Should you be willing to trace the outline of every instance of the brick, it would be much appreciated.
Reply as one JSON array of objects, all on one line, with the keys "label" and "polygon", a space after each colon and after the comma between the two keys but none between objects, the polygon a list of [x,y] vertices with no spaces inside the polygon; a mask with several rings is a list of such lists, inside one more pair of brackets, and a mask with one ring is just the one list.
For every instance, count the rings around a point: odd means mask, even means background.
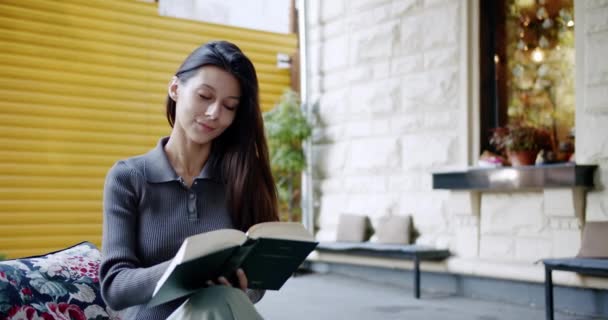
[{"label": "brick", "polygon": [[368,215],[373,221],[373,219],[393,212],[394,200],[392,196],[381,194],[358,194],[349,198],[348,202],[342,203],[341,212]]},{"label": "brick", "polygon": [[574,194],[572,189],[544,189],[543,196],[543,202],[544,214],[548,216],[575,217],[575,209]]},{"label": "brick", "polygon": [[448,112],[426,112],[421,114],[409,113],[408,115],[391,117],[389,124],[392,133],[402,135],[400,134],[413,133],[428,132],[444,130],[452,126],[456,117],[456,111]]},{"label": "brick", "polygon": [[[563,257],[574,256],[577,254],[581,244],[581,230],[554,230],[551,237],[552,245],[551,257]],[[538,256],[542,257],[545,255],[540,255]]]},{"label": "brick", "polygon": [[325,195],[339,193],[343,192],[343,179],[340,177],[336,177],[334,178],[320,179],[319,185],[319,189],[321,192],[321,194]]},{"label": "brick", "polygon": [[373,194],[382,194],[388,191],[386,182],[387,178],[381,175],[373,175],[371,176],[354,176],[344,177],[342,180],[342,188],[346,193],[353,194],[364,194],[368,195]]},{"label": "brick", "polygon": [[[583,53],[585,57],[585,77],[587,86],[584,90],[592,90],[596,88],[599,90],[596,94],[601,95],[602,90],[606,91],[606,86],[608,83],[608,64],[601,54],[596,54],[599,52],[608,52],[608,31],[605,31],[587,36],[587,41],[585,41]],[[600,102],[592,98],[591,102]]]},{"label": "brick", "polygon": [[401,103],[405,110],[418,106],[425,108],[431,106],[439,110],[454,109],[458,105],[459,83],[457,68],[446,68],[444,69],[432,71],[405,77],[402,78],[401,95],[402,99]]},{"label": "brick", "polygon": [[605,125],[608,123],[608,115],[577,112],[577,118],[576,120],[578,129],[576,132],[576,161],[579,163],[597,163],[602,159],[608,159],[608,126]]},{"label": "brick", "polygon": [[532,237],[520,237],[515,240],[515,254],[514,258],[517,260],[524,261],[532,263],[536,261],[541,257],[546,256],[548,252],[551,252],[552,246],[552,242],[550,238]]},{"label": "brick", "polygon": [[545,225],[542,208],[542,194],[538,192],[522,192],[518,193],[511,193],[483,194],[481,200],[481,234],[499,234],[513,236],[525,231],[533,233],[543,229]]},{"label": "brick", "polygon": [[447,206],[449,212],[456,215],[477,216],[479,213],[479,201],[480,201],[478,192],[466,191],[451,191],[448,199]]},{"label": "brick", "polygon": [[349,69],[347,77],[349,83],[353,84],[361,82],[365,82],[367,83],[374,80],[383,80],[387,78],[389,74],[390,66],[389,61],[381,61],[377,63],[369,63],[357,65]]},{"label": "brick", "polygon": [[430,168],[449,164],[455,157],[455,152],[453,151],[456,146],[456,138],[444,135],[411,135],[402,138],[402,150],[401,148],[402,168],[405,170],[425,168]]},{"label": "brick", "polygon": [[415,227],[422,233],[435,233],[439,231],[445,232],[448,225],[447,217],[444,211],[446,205],[448,193],[436,192],[429,190],[422,190],[420,191],[403,193],[397,192],[395,196],[397,200],[395,210],[398,214],[412,215]]},{"label": "brick", "polygon": [[316,26],[320,24],[321,24],[321,4],[322,0],[307,0],[308,4],[307,10],[308,20],[309,25]]},{"label": "brick", "polygon": [[345,0],[335,0],[333,1],[320,1],[320,15],[321,21],[325,23],[331,20],[338,18],[345,13],[345,8],[344,4]]},{"label": "brick", "polygon": [[480,258],[502,260],[512,260],[515,256],[515,239],[509,236],[489,235],[485,235],[482,233],[480,237],[480,252],[479,254]]},{"label": "brick", "polygon": [[354,115],[359,114],[363,114],[365,119],[369,119],[369,115],[377,115],[389,113],[396,109],[401,100],[399,96],[400,94],[400,89],[399,82],[395,80],[387,80],[378,82],[366,83],[361,85],[353,86],[351,90],[351,101],[353,102],[349,107],[349,112]]},{"label": "brick", "polygon": [[604,7],[608,7],[608,0],[587,0],[583,2],[585,3],[587,8],[590,9],[595,9]]},{"label": "brick", "polygon": [[344,125],[343,137],[354,138],[372,138],[379,137],[388,136],[389,129],[386,125],[386,120],[382,119],[378,119],[374,120],[360,121],[350,122]]},{"label": "brick", "polygon": [[313,158],[314,169],[320,177],[339,176],[345,165],[346,159],[346,155],[348,148],[348,143],[341,142],[325,145],[313,145]]},{"label": "brick", "polygon": [[424,53],[424,69],[433,69],[441,67],[452,66],[458,66],[459,61],[458,58],[459,56],[457,47],[456,46],[445,48]]},{"label": "brick", "polygon": [[376,7],[373,7],[367,10],[351,15],[348,19],[348,23],[350,32],[355,33],[383,23],[391,19],[392,15],[391,7],[390,2]]},{"label": "brick", "polygon": [[368,10],[375,7],[383,5],[386,3],[390,2],[390,0],[351,0],[347,2],[348,8],[349,11],[354,13],[359,11]]},{"label": "brick", "polygon": [[322,33],[323,39],[328,40],[328,39],[338,37],[346,34],[348,30],[347,27],[346,21],[343,19],[338,19],[323,25],[322,28]]},{"label": "brick", "polygon": [[[608,191],[604,190],[600,191],[596,191],[588,193],[587,202],[586,217],[586,221],[608,221]],[[601,175],[606,176],[606,174],[604,173]],[[607,181],[606,179],[601,181]]]},{"label": "brick", "polygon": [[400,17],[407,15],[414,14],[420,10],[423,6],[423,0],[400,0],[398,1],[393,1],[391,7],[392,15]]},{"label": "brick", "polygon": [[422,54],[415,54],[410,56],[400,57],[396,57],[393,59],[391,59],[391,74],[395,75],[408,74],[420,72],[424,70],[424,58]]},{"label": "brick", "polygon": [[473,226],[464,226],[458,228],[455,233],[455,238],[454,236],[455,243],[452,248],[455,255],[464,258],[472,258],[477,257],[478,252],[479,248],[479,244],[478,240],[479,234],[477,227]]},{"label": "brick", "polygon": [[422,38],[424,37],[424,33],[422,27],[423,21],[423,17],[417,16],[412,16],[414,17],[402,18],[399,27],[399,40],[398,45],[396,49],[396,54],[401,56],[418,54],[422,47]]},{"label": "brick", "polygon": [[349,94],[350,90],[346,89],[342,89],[340,90],[335,90],[322,95],[320,100],[319,109],[319,114],[322,122],[327,123],[331,123],[336,122],[341,123],[339,121],[344,113],[347,112],[347,108],[350,103]]},{"label": "brick", "polygon": [[382,138],[380,139],[368,139],[354,140],[351,142],[351,146],[349,158],[347,162],[351,172],[368,171],[388,170],[396,168],[399,166],[400,160],[399,145],[396,138]]},{"label": "brick", "polygon": [[326,72],[332,70],[342,68],[348,65],[348,36],[341,36],[343,37],[333,38],[325,42],[322,48],[322,59],[321,63],[322,67],[322,71]]},{"label": "brick", "polygon": [[429,174],[425,173],[421,173],[416,171],[412,171],[408,172],[405,172],[402,174],[393,173],[388,178],[388,190],[394,193],[417,192],[421,190],[432,190],[432,178]]},{"label": "brick", "polygon": [[393,53],[393,45],[397,42],[398,34],[398,23],[395,21],[389,21],[389,22],[376,26],[372,26],[368,29],[357,33],[353,35],[351,47],[351,64],[354,65],[360,63],[367,63],[368,60],[376,59],[380,59],[384,60]]},{"label": "brick", "polygon": [[[422,17],[422,27],[424,31],[422,38],[422,48],[427,49],[438,48],[459,44],[459,37],[461,34],[461,28],[460,21],[461,17],[460,13],[459,4],[455,2],[451,2],[450,5],[443,6],[433,10],[427,11],[425,13]],[[439,21],[442,23],[437,23]]]},{"label": "brick", "polygon": [[585,19],[586,17],[585,24],[585,29],[586,33],[593,33],[608,30],[608,8],[604,8],[603,9],[593,10],[585,13]]}]

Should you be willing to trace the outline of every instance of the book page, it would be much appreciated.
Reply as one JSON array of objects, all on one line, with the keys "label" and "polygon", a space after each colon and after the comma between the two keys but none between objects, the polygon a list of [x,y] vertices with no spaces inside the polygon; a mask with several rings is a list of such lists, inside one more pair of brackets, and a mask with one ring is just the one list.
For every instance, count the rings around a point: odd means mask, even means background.
[{"label": "book page", "polygon": [[286,239],[300,241],[314,241],[314,237],[307,231],[301,223],[293,222],[265,222],[253,226],[247,231],[247,236],[254,239],[259,238],[263,238]]},{"label": "book page", "polygon": [[183,242],[186,248],[182,258],[179,262],[186,262],[205,255],[233,246],[237,246],[243,244],[247,238],[243,232],[233,229],[221,229],[200,234],[189,237]]}]

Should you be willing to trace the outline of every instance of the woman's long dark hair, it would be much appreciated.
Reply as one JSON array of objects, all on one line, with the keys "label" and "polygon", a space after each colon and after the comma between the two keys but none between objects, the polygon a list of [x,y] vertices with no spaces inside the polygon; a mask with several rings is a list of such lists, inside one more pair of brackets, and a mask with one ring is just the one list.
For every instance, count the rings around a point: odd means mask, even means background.
[{"label": "woman's long dark hair", "polygon": [[[225,41],[212,41],[194,50],[186,59],[175,74],[183,83],[196,74],[200,68],[206,65],[212,65],[223,69],[231,74],[238,80],[241,91],[240,100],[233,123],[218,137],[212,143],[211,154],[209,158],[215,166],[221,168],[221,175],[227,187],[227,205],[231,213],[234,226],[238,229],[245,231],[252,225],[257,223],[278,220],[278,209],[277,192],[271,172],[269,162],[268,150],[264,133],[263,121],[259,101],[258,81],[254,66],[251,62],[236,45]],[[166,106],[166,114],[169,124],[173,127],[175,119],[176,102],[168,96]]]}]

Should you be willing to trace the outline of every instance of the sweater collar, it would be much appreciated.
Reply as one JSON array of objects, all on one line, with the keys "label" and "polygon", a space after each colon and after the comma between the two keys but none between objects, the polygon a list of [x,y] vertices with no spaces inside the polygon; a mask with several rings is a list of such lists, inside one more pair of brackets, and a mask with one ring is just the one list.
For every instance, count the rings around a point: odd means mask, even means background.
[{"label": "sweater collar", "polygon": [[[170,162],[164,150],[164,147],[169,139],[169,137],[163,137],[158,142],[156,147],[147,153],[144,157],[144,169],[147,182],[156,183],[160,183],[172,181],[179,181],[180,178],[175,171]],[[220,182],[218,171],[213,169],[215,167],[211,164],[214,162],[211,156],[210,156],[200,173],[194,180],[201,179],[210,179]]]}]

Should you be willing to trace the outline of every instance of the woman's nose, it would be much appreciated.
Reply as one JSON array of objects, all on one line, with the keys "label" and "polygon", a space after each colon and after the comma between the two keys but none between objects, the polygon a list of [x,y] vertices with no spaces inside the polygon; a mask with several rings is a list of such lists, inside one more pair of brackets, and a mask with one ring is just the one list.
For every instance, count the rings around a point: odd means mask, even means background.
[{"label": "woman's nose", "polygon": [[205,113],[205,115],[211,119],[216,119],[219,117],[220,107],[220,103],[218,102],[214,102],[209,105]]}]

